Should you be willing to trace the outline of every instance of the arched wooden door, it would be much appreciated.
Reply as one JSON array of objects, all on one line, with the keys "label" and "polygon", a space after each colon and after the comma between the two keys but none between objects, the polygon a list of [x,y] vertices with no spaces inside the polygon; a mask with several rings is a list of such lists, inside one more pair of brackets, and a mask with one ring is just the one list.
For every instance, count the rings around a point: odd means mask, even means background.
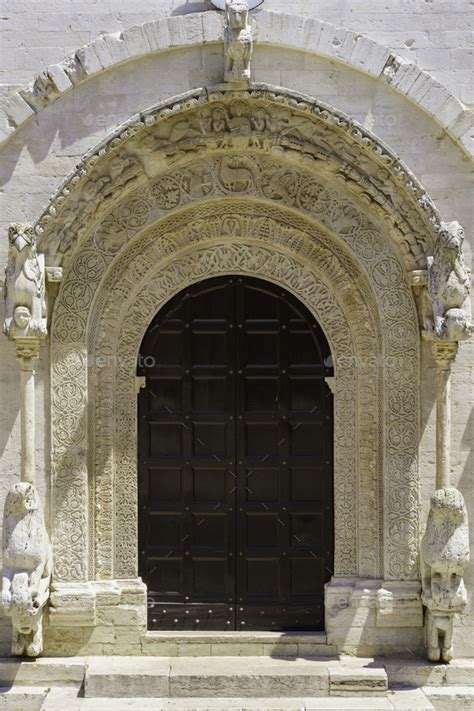
[{"label": "arched wooden door", "polygon": [[139,568],[149,592],[149,629],[167,630],[324,630],[324,585],[333,572],[333,403],[325,377],[332,375],[330,351],[322,330],[302,304],[289,293],[270,283],[244,276],[210,279],[188,288],[173,299],[157,314],[142,343],[138,373],[147,377],[139,398]]}]

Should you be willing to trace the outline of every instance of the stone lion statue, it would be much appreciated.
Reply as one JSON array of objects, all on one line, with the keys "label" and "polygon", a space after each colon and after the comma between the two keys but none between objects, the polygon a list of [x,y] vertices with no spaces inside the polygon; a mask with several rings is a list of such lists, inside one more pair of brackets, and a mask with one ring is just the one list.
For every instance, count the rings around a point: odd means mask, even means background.
[{"label": "stone lion statue", "polygon": [[3,568],[2,605],[6,614],[12,618],[12,654],[18,656],[25,655],[35,657],[42,653],[43,645],[42,623],[44,607],[48,602],[52,568],[52,551],[38,494],[33,484],[25,482],[15,484],[9,491],[4,506],[3,533]]},{"label": "stone lion statue", "polygon": [[225,57],[225,82],[248,82],[250,79],[250,68],[253,49],[253,34],[252,29],[249,23],[249,7],[248,0],[226,0]]},{"label": "stone lion statue", "polygon": [[37,255],[36,239],[32,225],[13,224],[9,230],[9,253],[5,276],[4,296],[5,300],[5,310],[4,333],[11,338],[34,337],[41,337],[46,335],[47,330],[45,294],[45,272],[43,255]]},{"label": "stone lion statue", "polygon": [[429,274],[429,290],[433,308],[433,328],[435,336],[452,341],[460,341],[469,337],[471,330],[471,317],[470,290],[471,274],[465,262],[463,253],[464,231],[459,222],[442,223],[436,244]]},{"label": "stone lion statue", "polygon": [[470,557],[467,509],[462,494],[452,486],[436,490],[431,499],[426,531],[421,543],[422,600],[427,609],[426,618],[426,642],[429,661],[442,661],[449,662],[453,657],[452,643],[454,614],[463,610],[467,603],[467,595],[463,580],[463,574]]}]

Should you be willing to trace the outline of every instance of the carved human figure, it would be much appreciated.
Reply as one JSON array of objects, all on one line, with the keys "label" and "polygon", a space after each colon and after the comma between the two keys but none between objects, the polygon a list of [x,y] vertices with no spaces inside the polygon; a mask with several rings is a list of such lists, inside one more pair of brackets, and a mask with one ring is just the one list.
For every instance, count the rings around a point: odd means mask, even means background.
[{"label": "carved human figure", "polygon": [[433,309],[433,329],[436,336],[452,341],[460,341],[469,337],[471,329],[470,280],[471,274],[465,262],[463,253],[464,231],[459,222],[442,223],[435,247],[432,262],[429,273],[429,288]]},{"label": "carved human figure", "polygon": [[249,21],[249,7],[248,0],[226,0],[226,7],[225,52],[225,82],[249,82],[251,73],[250,67],[253,50],[253,33]]},{"label": "carved human figure", "polygon": [[425,534],[422,540],[421,547],[422,599],[427,609],[426,618],[426,635],[427,653],[429,661],[442,661],[449,662],[453,657],[453,648],[452,643],[454,614],[462,611],[468,602],[462,575],[469,560],[469,537],[467,511],[462,494],[455,487],[446,487],[437,490],[431,498],[429,515]]},{"label": "carved human figure", "polygon": [[10,338],[41,337],[45,336],[47,331],[45,292],[45,276],[44,257],[37,254],[36,240],[33,227],[29,225],[13,224],[9,230],[9,253],[5,276],[5,287],[4,291],[5,305],[4,333]]},{"label": "carved human figure", "polygon": [[52,554],[50,542],[45,526],[40,500],[36,489],[32,483],[21,482],[12,486],[7,495],[4,508],[3,529],[3,567],[2,604],[5,614],[12,619],[12,654],[18,656],[25,655],[35,657],[42,653],[43,646],[43,637],[42,628],[44,608],[49,598],[49,593],[52,568]]}]

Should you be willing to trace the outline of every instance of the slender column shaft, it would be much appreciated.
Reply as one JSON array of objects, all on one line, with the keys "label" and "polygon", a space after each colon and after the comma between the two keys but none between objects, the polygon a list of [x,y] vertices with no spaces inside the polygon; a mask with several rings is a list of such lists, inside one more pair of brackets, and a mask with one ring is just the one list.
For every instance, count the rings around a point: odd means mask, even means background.
[{"label": "slender column shaft", "polygon": [[450,486],[451,462],[451,366],[456,356],[458,348],[457,343],[434,343],[433,348],[433,353],[437,366],[437,393],[436,416],[436,488],[438,489]]},{"label": "slender column shaft", "polygon": [[25,340],[16,342],[16,355],[20,366],[21,402],[21,480],[35,485],[35,367],[39,352],[39,341]]}]

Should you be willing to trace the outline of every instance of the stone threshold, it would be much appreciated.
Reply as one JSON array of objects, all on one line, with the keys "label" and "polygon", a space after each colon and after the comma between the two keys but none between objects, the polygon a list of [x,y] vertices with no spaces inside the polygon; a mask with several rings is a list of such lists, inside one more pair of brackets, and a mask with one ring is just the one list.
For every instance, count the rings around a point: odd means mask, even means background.
[{"label": "stone threshold", "polygon": [[327,643],[327,636],[324,632],[318,633],[305,632],[291,633],[266,632],[163,632],[150,631],[143,635],[140,640],[143,656],[191,656],[195,657],[204,656],[231,656],[242,657],[257,656],[312,657],[318,656],[327,657],[334,657],[338,654],[336,647]]},{"label": "stone threshold", "polygon": [[208,642],[217,641],[224,643],[241,642],[260,642],[264,643],[268,642],[293,643],[310,641],[314,643],[323,644],[327,644],[327,636],[325,632],[283,632],[261,631],[250,632],[234,631],[225,631],[221,632],[209,631],[165,631],[161,632],[155,631],[148,631],[144,636],[145,638],[158,640],[167,639],[167,640],[188,641],[204,640]]}]

